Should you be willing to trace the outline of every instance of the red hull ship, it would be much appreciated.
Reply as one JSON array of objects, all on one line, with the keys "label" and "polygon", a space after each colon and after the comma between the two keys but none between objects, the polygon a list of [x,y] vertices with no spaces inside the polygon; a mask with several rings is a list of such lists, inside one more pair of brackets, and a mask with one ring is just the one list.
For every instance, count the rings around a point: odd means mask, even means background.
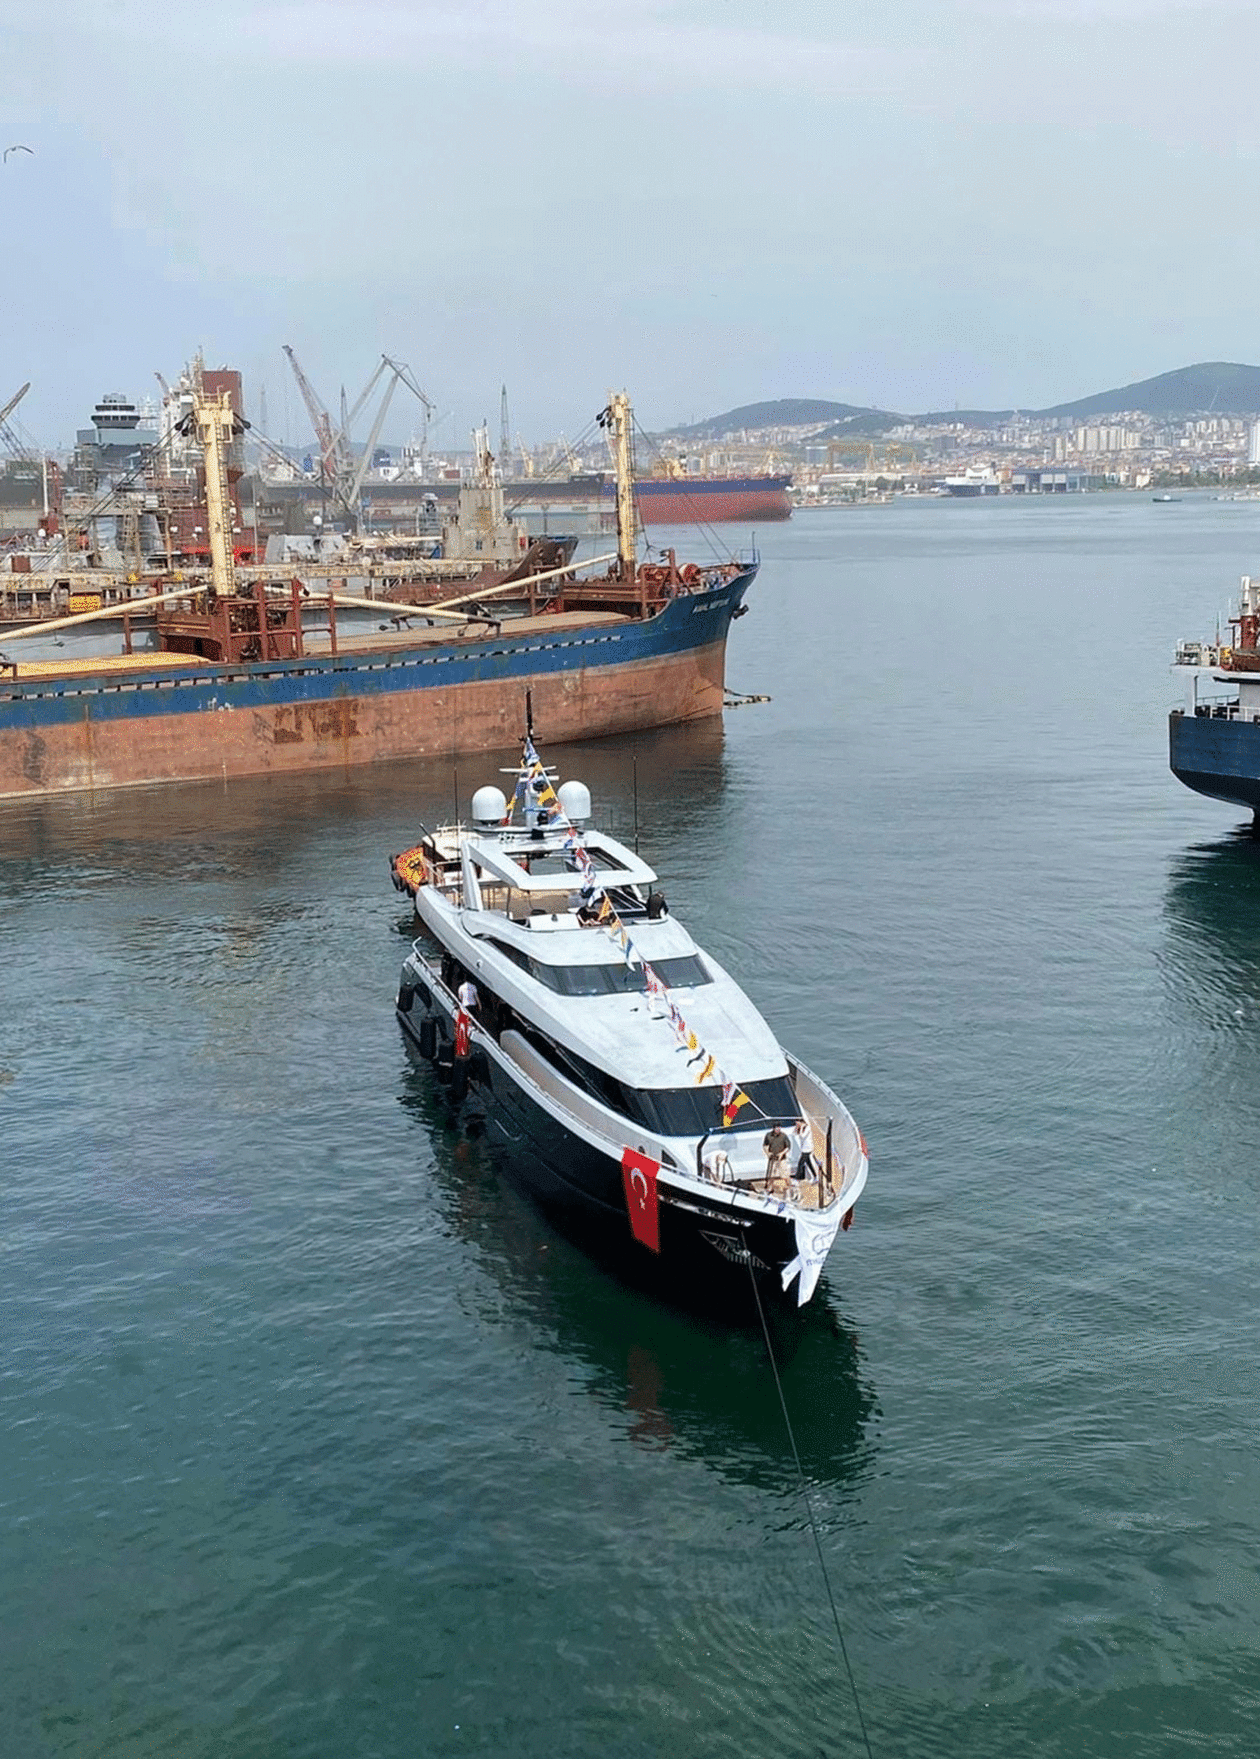
[{"label": "red hull ship", "polygon": [[772,521],[789,519],[792,509],[789,491],[792,481],[791,475],[735,478],[697,477],[639,479],[635,484],[635,497],[640,521],[645,525]]},{"label": "red hull ship", "polygon": [[[641,526],[772,522],[789,519],[793,510],[789,492],[793,479],[790,474],[734,477],[687,476],[635,478],[633,489],[636,515]],[[615,482],[602,471],[560,480],[541,478],[517,480],[505,485],[504,495],[514,511],[544,503],[556,513],[585,505],[611,509],[615,500]]]}]

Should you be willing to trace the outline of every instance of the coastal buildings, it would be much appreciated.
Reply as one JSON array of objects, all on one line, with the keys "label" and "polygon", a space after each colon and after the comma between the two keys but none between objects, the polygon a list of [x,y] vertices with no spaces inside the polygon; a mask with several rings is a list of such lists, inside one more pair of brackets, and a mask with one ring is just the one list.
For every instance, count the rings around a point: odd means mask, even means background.
[{"label": "coastal buildings", "polygon": [[[1034,495],[1171,486],[1260,484],[1260,419],[1246,368],[1203,367],[1164,376],[1181,387],[1183,404],[1203,397],[1210,407],[1155,415],[1112,392],[1051,412],[953,410],[912,417],[814,399],[753,405],[667,434],[639,434],[636,473],[654,498],[657,521],[726,517],[756,526],[798,507],[887,498],[899,494],[965,494],[981,483],[985,493]],[[204,512],[186,428],[192,379],[186,370],[154,402],[112,390],[99,398],[71,448],[23,446],[0,419],[0,550],[66,542],[124,573],[146,558],[196,555],[205,546]],[[416,392],[407,420],[419,424],[408,440],[388,444],[377,420],[359,443],[310,392],[311,432],[292,422],[284,439],[267,433],[265,395],[230,368],[201,369],[207,390],[229,390],[235,411],[253,423],[229,460],[235,546],[260,555],[269,537],[284,534],[318,544],[330,530],[435,539],[478,455],[449,430],[440,446],[427,423],[431,406],[400,362],[382,364]],[[496,462],[510,516],[529,537],[610,532],[614,521],[606,440],[597,431],[572,444],[562,436],[530,447],[504,419]],[[726,486],[725,508],[699,510],[702,490],[717,479]],[[1221,406],[1226,395],[1244,403],[1240,414]]]}]

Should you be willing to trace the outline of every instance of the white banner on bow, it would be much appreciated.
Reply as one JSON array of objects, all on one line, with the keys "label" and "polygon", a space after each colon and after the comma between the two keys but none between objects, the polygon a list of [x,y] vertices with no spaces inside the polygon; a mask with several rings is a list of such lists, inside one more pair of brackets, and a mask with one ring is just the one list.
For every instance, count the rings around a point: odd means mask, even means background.
[{"label": "white banner on bow", "polygon": [[799,1275],[797,1298],[798,1307],[805,1305],[814,1293],[823,1267],[840,1226],[838,1207],[833,1216],[825,1220],[808,1214],[797,1215],[794,1225],[797,1256],[783,1268],[780,1281],[785,1293],[795,1277]]}]

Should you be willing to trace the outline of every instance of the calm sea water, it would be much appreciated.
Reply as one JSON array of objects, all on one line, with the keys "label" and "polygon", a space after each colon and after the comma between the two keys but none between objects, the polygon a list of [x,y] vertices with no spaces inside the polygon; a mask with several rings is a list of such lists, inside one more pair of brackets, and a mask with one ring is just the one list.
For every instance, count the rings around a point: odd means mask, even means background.
[{"label": "calm sea water", "polygon": [[[617,1283],[541,1220],[478,1143],[461,1136],[404,1050],[391,1005],[408,924],[387,884],[386,857],[450,807],[450,768],[401,765],[375,772],[0,807],[0,1753],[23,1758],[340,1759],[421,1755],[852,1755],[862,1748],[760,1332],[695,1322]],[[1254,1754],[1260,1708],[1257,1211],[1260,1194],[1260,856],[1233,811],[1182,791],[1165,768],[1173,641],[1206,632],[1260,546],[1260,506],[1112,498],[1044,503],[934,504],[808,514],[760,535],[765,569],[728,656],[732,685],[774,697],[713,727],[556,752],[627,832],[636,753],[642,837],[678,911],[748,986],[783,1037],[847,1097],[872,1144],[871,1186],[783,1365],[791,1412],[876,1756]],[[464,759],[460,792],[489,777]]]}]

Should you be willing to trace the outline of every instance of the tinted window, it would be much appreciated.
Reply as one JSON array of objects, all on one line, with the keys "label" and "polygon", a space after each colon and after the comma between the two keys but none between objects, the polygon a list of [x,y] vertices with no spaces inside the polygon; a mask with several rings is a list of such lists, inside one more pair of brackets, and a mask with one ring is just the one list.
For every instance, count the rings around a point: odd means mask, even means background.
[{"label": "tinted window", "polygon": [[[651,1128],[668,1135],[693,1135],[721,1128],[721,1090],[712,1086],[664,1090],[625,1090],[633,1105],[633,1113]],[[742,1084],[751,1103],[737,1114],[737,1127],[757,1126],[763,1116],[789,1120],[797,1115],[797,1100],[787,1076]]]},{"label": "tinted window", "polygon": [[652,962],[653,968],[661,980],[668,987],[687,988],[696,987],[712,982],[712,978],[700,957],[694,954],[665,959],[659,959]]},{"label": "tinted window", "polygon": [[[631,967],[619,962],[585,966],[556,966],[533,958],[521,949],[495,939],[491,945],[554,992],[568,996],[583,996],[645,992],[646,978],[642,966]],[[693,954],[653,961],[653,969],[668,988],[694,988],[713,981],[701,958]]]},{"label": "tinted window", "polygon": [[527,971],[531,970],[532,962],[527,954],[521,950],[509,944],[497,940],[493,940],[489,943],[499,952],[518,966]]},{"label": "tinted window", "polygon": [[[532,1030],[525,1029],[529,1040],[578,1085],[614,1110],[653,1131],[665,1135],[699,1135],[721,1128],[721,1092],[717,1087],[691,1087],[667,1090],[635,1089]],[[788,1076],[742,1084],[751,1104],[741,1109],[736,1120],[740,1128],[756,1128],[766,1117],[785,1122],[799,1115],[797,1101]]]},{"label": "tinted window", "polygon": [[[578,996],[642,992],[646,990],[646,976],[641,966],[629,967],[623,963],[586,966],[555,966],[531,959],[528,967],[539,981],[560,994]],[[698,955],[687,955],[674,958],[654,961],[653,968],[666,987],[691,988],[713,981]]]}]

